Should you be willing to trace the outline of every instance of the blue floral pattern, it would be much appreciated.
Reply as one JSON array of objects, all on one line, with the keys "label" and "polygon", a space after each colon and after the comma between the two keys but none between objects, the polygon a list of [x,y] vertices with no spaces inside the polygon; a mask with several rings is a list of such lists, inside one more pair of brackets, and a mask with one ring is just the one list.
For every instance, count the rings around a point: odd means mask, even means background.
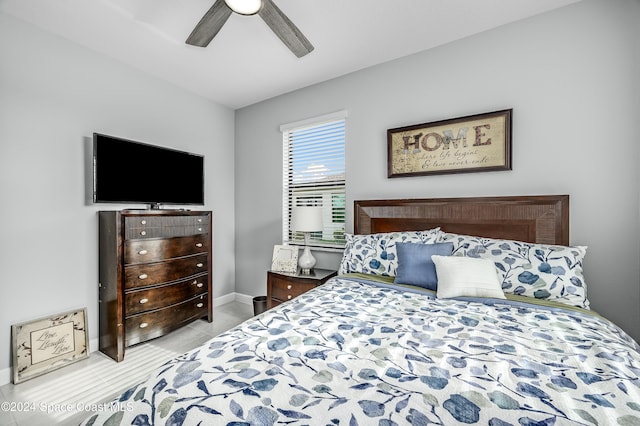
[{"label": "blue floral pattern", "polygon": [[537,244],[515,241],[476,237],[449,233],[443,233],[442,241],[454,243],[453,255],[483,258],[491,259],[495,264],[502,282],[502,292],[542,299],[553,300],[558,302],[589,309],[590,305],[587,295],[587,289],[583,274],[583,263],[587,248],[583,246],[556,246]]},{"label": "blue floral pattern", "polygon": [[122,411],[97,413],[86,420],[84,425],[160,425],[264,425],[283,424],[388,425],[467,424],[490,425],[640,425],[640,352],[636,343],[612,323],[589,313],[492,299],[465,300],[437,299],[432,295],[413,293],[335,277],[326,284],[244,323],[162,366],[145,381],[118,397]]},{"label": "blue floral pattern", "polygon": [[341,274],[358,272],[384,276],[395,276],[398,265],[396,246],[397,242],[420,243],[434,243],[440,240],[442,233],[438,227],[427,231],[410,231],[361,235],[357,234],[345,234],[345,248],[339,271]]}]

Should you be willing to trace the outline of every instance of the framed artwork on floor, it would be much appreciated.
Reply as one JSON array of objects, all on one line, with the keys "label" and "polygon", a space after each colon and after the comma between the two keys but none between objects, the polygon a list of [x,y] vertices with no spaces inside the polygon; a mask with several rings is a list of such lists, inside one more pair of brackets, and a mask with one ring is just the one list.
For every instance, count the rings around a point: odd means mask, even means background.
[{"label": "framed artwork on floor", "polygon": [[86,358],[89,356],[86,307],[82,309],[66,312],[30,321],[12,325],[13,382],[16,384]]}]

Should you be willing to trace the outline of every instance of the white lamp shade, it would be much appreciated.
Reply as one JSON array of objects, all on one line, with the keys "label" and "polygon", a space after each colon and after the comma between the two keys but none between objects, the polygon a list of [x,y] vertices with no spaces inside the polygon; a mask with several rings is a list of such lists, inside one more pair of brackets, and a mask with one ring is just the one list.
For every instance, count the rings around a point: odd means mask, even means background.
[{"label": "white lamp shade", "polygon": [[322,207],[301,206],[293,207],[291,221],[291,228],[293,231],[304,232],[313,232],[322,231],[323,228]]}]

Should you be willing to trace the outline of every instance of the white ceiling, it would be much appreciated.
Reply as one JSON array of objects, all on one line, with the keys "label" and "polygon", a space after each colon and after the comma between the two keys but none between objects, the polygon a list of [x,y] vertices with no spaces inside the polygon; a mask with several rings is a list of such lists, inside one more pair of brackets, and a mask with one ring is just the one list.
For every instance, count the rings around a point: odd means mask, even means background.
[{"label": "white ceiling", "polygon": [[233,109],[249,105],[300,88],[466,37],[470,35],[573,3],[580,0],[273,0],[298,27],[315,47],[314,51],[300,59],[296,58],[271,31],[259,16],[232,15],[220,32],[206,48],[190,46],[183,41],[215,0],[0,0],[0,12],[12,15],[43,29],[113,58]]}]

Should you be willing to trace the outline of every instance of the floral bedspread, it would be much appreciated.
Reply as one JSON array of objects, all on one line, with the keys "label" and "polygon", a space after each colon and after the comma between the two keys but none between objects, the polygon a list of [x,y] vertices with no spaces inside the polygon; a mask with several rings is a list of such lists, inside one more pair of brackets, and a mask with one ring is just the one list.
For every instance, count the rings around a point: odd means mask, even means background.
[{"label": "floral bedspread", "polygon": [[323,286],[248,321],[157,369],[148,380],[120,395],[118,412],[104,412],[91,416],[82,424],[259,425],[287,424],[296,425],[450,425],[454,424],[509,425],[640,425],[640,355],[636,343],[614,325],[598,317],[580,313],[487,299],[480,301],[446,300],[336,277]]}]

